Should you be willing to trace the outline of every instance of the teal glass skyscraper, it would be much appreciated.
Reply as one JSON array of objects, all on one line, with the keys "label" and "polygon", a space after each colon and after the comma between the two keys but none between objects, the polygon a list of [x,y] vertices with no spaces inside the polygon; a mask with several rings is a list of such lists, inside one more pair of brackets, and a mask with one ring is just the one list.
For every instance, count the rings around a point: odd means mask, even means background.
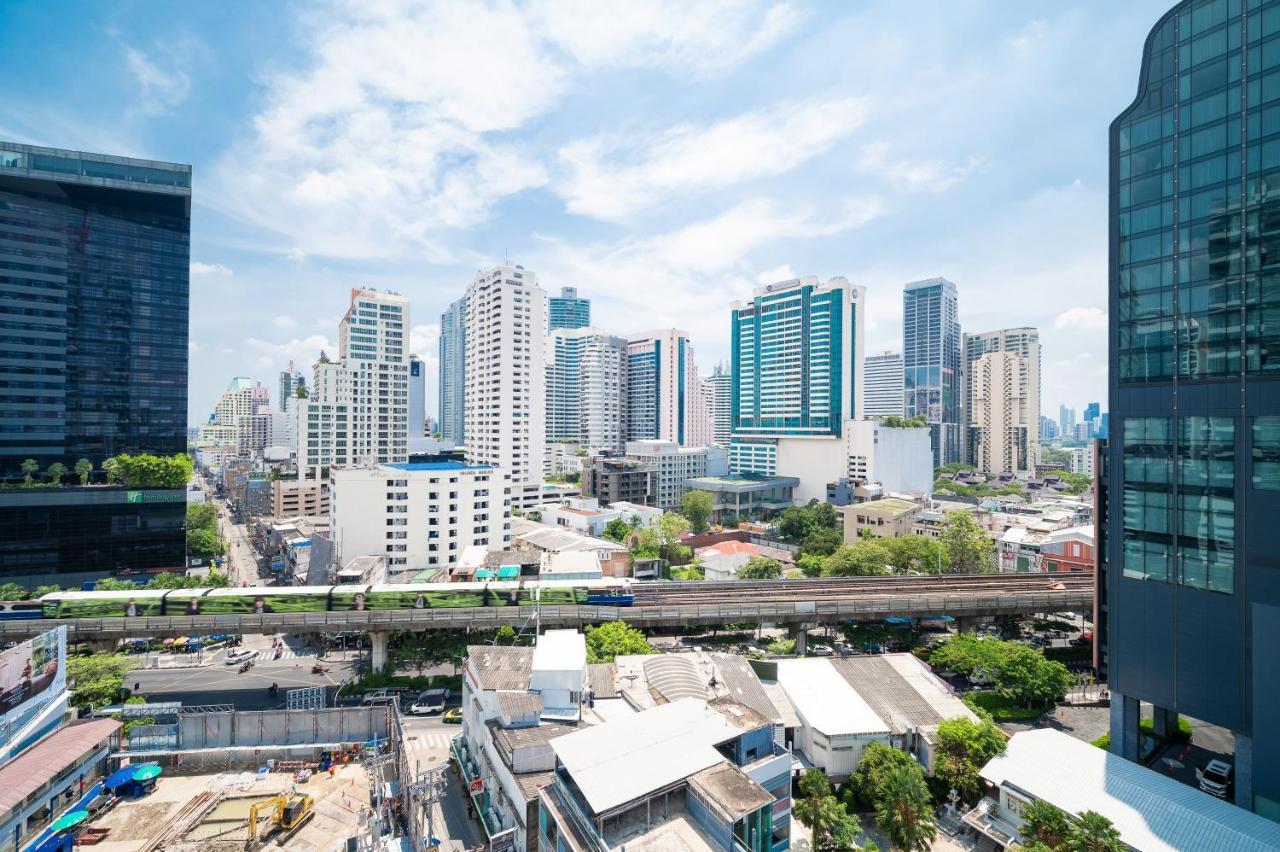
[{"label": "teal glass skyscraper", "polygon": [[961,452],[960,409],[961,334],[958,316],[958,299],[955,284],[943,278],[935,278],[905,284],[903,296],[903,356],[905,411],[907,417],[924,415],[930,427],[935,467],[959,461]]},{"label": "teal glass skyscraper", "polygon": [[1110,415],[1114,419],[1101,472],[1098,635],[1100,659],[1111,689],[1112,749],[1129,758],[1138,757],[1140,701],[1153,704],[1157,733],[1185,714],[1235,732],[1236,803],[1280,821],[1280,664],[1280,558],[1272,530],[1280,511],[1280,2],[1255,0],[1188,0],[1161,17],[1146,40],[1137,96],[1110,129]]}]

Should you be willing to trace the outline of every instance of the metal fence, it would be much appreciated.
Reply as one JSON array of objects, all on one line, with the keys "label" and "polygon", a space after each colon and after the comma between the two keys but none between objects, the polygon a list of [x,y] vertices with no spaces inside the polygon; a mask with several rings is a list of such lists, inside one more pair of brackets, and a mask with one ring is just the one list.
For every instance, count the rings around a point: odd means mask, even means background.
[{"label": "metal fence", "polygon": [[389,734],[388,711],[382,707],[339,707],[302,711],[243,711],[185,716],[180,719],[178,737],[180,748],[184,750],[212,748],[254,748],[331,743],[361,743],[376,739],[386,739]]}]

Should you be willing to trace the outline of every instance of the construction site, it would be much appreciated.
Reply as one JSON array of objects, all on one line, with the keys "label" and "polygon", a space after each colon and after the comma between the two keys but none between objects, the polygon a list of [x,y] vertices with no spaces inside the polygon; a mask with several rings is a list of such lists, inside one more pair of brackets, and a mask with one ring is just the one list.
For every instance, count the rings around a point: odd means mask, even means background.
[{"label": "construction site", "polygon": [[335,766],[334,774],[316,773],[304,782],[295,781],[296,773],[287,771],[237,771],[210,773],[168,774],[157,780],[154,791],[140,799],[122,799],[80,836],[80,846],[92,845],[101,852],[149,852],[160,849],[187,852],[242,852],[247,849],[346,850],[349,838],[358,838],[359,846],[369,848],[367,836],[371,818],[376,821],[370,801],[371,782],[377,783],[360,763]]}]

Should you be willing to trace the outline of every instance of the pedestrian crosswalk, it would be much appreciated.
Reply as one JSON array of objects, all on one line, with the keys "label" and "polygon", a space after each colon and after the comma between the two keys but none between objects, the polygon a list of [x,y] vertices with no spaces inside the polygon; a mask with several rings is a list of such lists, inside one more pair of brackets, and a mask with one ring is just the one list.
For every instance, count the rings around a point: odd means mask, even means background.
[{"label": "pedestrian crosswalk", "polygon": [[450,748],[450,744],[453,734],[441,731],[433,731],[417,733],[410,730],[405,730],[405,749],[411,759],[420,758],[425,762],[429,757],[433,756],[440,760],[445,758]]}]

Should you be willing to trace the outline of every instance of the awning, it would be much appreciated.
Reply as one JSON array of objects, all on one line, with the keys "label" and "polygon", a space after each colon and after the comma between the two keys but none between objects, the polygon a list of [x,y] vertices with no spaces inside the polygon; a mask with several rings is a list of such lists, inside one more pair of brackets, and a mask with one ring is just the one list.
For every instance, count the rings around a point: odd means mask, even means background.
[{"label": "awning", "polygon": [[494,573],[487,569],[480,569],[475,572],[474,578],[479,580],[486,579],[490,579],[494,577]]},{"label": "awning", "polygon": [[158,777],[162,774],[162,768],[157,764],[152,763],[148,764],[144,764],[136,768],[133,779],[139,781],[148,781]]},{"label": "awning", "polygon": [[520,566],[500,566],[497,576],[499,580],[511,580],[518,579],[520,574]]},{"label": "awning", "polygon": [[134,774],[137,770],[137,766],[126,766],[113,773],[102,782],[105,789],[112,789],[120,787],[131,782],[134,778]]},{"label": "awning", "polygon": [[84,810],[74,810],[64,814],[52,823],[50,827],[51,830],[60,832],[71,828],[82,822],[90,816],[88,812]]}]

